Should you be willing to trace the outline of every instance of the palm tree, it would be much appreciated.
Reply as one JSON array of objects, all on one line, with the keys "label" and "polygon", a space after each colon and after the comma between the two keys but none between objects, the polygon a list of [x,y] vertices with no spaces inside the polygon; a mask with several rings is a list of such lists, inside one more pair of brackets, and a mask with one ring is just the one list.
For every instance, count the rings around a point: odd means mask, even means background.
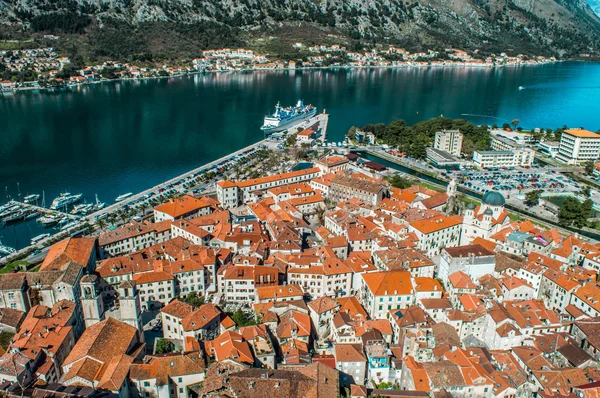
[{"label": "palm tree", "polygon": [[140,211],[142,212],[142,216],[144,216],[146,213],[146,211],[148,208],[149,207],[147,203],[142,203],[139,207]]},{"label": "palm tree", "polygon": [[103,219],[98,219],[96,223],[99,229],[102,230],[106,227],[106,221]]},{"label": "palm tree", "polygon": [[123,213],[122,211],[119,217],[124,222],[122,223],[126,223],[129,218],[129,213],[127,211],[123,211]]}]

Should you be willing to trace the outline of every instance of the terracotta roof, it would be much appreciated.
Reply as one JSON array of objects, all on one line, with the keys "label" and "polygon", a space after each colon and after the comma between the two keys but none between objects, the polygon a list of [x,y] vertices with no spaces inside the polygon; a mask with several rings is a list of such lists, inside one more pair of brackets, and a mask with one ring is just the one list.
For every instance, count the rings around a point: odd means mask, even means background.
[{"label": "terracotta roof", "polygon": [[300,337],[309,337],[311,334],[311,320],[309,315],[293,310],[287,312],[280,316],[280,321],[275,332],[280,339],[286,339]]},{"label": "terracotta roof", "polygon": [[286,286],[270,286],[260,287],[256,288],[256,292],[259,300],[275,299],[280,298],[285,298],[292,297],[303,296],[302,288],[300,285],[290,284]]},{"label": "terracotta roof", "polygon": [[372,272],[374,273],[360,274],[369,289],[374,296],[397,295],[410,295],[413,289],[410,272],[406,271],[400,271],[394,270],[394,271]]},{"label": "terracotta roof", "polygon": [[248,344],[243,338],[241,334],[229,331],[226,331],[214,340],[206,341],[205,344],[207,354],[214,355],[217,361],[222,361],[225,359],[233,359],[243,363],[254,364],[254,358]]},{"label": "terracotta roof", "polygon": [[472,243],[483,247],[489,251],[494,252],[497,245],[496,243],[486,239],[479,237],[477,237],[473,239]]},{"label": "terracotta roof", "polygon": [[130,378],[134,380],[149,380],[156,379],[157,386],[163,386],[169,384],[169,378],[177,377],[198,375],[205,372],[205,365],[202,357],[195,352],[184,354],[172,354],[164,356],[151,356],[146,358],[144,364],[132,364],[130,368]]},{"label": "terracotta roof", "polygon": [[164,213],[174,218],[177,218],[193,212],[198,211],[203,208],[211,206],[210,205],[201,200],[189,195],[184,195],[177,198],[172,199],[165,203],[157,206],[153,210]]},{"label": "terracotta roof", "polygon": [[457,215],[449,217],[443,215],[434,218],[424,219],[412,222],[410,225],[417,230],[424,234],[428,234],[452,227],[456,226],[461,225],[463,221],[462,217]]},{"label": "terracotta roof", "polygon": [[[52,245],[40,267],[40,271],[49,270],[60,270],[65,262],[72,261],[78,263],[79,265],[86,266],[90,258],[95,258],[95,252],[96,238],[68,238]],[[56,262],[62,254],[64,260],[58,263]]]},{"label": "terracotta roof", "polygon": [[336,308],[338,304],[334,300],[327,296],[323,296],[313,300],[307,303],[310,308],[319,315],[332,310]]},{"label": "terracotta roof", "polygon": [[[132,358],[127,355],[138,338],[138,329],[110,317],[105,320],[88,327],[73,348],[63,363],[64,366],[81,362],[85,362],[88,364],[82,364],[77,371],[77,375],[83,372],[90,382],[99,382],[99,386],[108,383],[120,388],[127,375]],[[96,367],[95,363],[100,363],[100,368],[93,377],[91,375]],[[65,380],[70,379],[66,375]]]},{"label": "terracotta roof", "polygon": [[193,308],[191,305],[181,301],[177,299],[175,299],[168,304],[159,311],[161,312],[173,316],[177,318],[182,319],[186,316],[193,312]]},{"label": "terracotta roof", "polygon": [[476,286],[468,275],[462,271],[457,271],[449,276],[448,279],[454,288],[461,289],[475,289]]},{"label": "terracotta roof", "polygon": [[198,330],[203,328],[210,323],[216,319],[221,319],[222,312],[216,305],[212,304],[204,304],[194,311],[187,315],[183,318],[181,323],[185,331]]},{"label": "terracotta roof", "polygon": [[479,244],[473,244],[469,245],[454,247],[448,247],[444,249],[452,258],[473,256],[477,257],[484,256],[493,256],[494,252],[487,249]]},{"label": "terracotta roof", "polygon": [[171,281],[175,279],[173,275],[167,272],[161,271],[155,271],[153,272],[149,272],[138,274],[134,274],[134,279],[136,284],[140,285],[144,284],[155,283],[163,281]]},{"label": "terracotta roof", "polygon": [[8,308],[0,308],[0,324],[10,326],[16,328],[19,326],[25,317],[25,312],[19,310]]},{"label": "terracotta roof", "polygon": [[364,352],[362,344],[334,344],[334,355],[337,362],[366,362],[367,358]]}]

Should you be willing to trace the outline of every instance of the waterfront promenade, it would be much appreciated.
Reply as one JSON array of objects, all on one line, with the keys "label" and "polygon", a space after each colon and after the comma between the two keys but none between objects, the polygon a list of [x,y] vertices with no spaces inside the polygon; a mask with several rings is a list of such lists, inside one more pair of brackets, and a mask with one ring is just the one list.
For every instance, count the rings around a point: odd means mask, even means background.
[{"label": "waterfront promenade", "polygon": [[[154,197],[167,187],[174,188],[181,194],[185,193],[187,189],[178,183],[182,180],[186,180],[192,176],[196,177],[211,170],[228,161],[247,152],[262,148],[277,150],[278,141],[270,140],[266,138],[228,154],[222,157],[186,172],[145,190],[138,192],[124,200],[110,205],[100,210],[85,216],[78,216],[68,215],[71,219],[76,219],[80,221],[68,229],[56,233],[40,241],[33,245],[23,248],[8,256],[0,259],[0,267],[11,262],[24,257],[36,247],[42,251],[34,255],[30,260],[36,260],[39,258],[43,258],[49,246],[58,240],[85,232],[91,225],[95,224],[99,216],[116,212],[127,206],[137,202],[141,199]],[[321,113],[292,127],[287,131],[292,132],[297,128],[307,128],[318,124],[322,130],[322,134],[325,138],[327,133],[328,114]],[[50,210],[39,207],[40,211],[47,212]]]},{"label": "waterfront promenade", "polygon": [[[93,225],[99,215],[112,213],[121,209],[127,205],[135,202],[149,194],[157,195],[159,190],[171,185],[182,193],[182,188],[178,186],[178,181],[185,179],[193,175],[197,176],[219,166],[220,164],[244,153],[250,150],[254,150],[263,147],[271,147],[276,145],[276,142],[263,139],[253,144],[249,145],[234,152],[184,173],[143,191],[137,193],[129,197],[125,200],[110,205],[94,213],[81,217],[77,217],[69,214],[69,217],[77,218],[80,222],[67,230],[58,232],[40,241],[36,244],[21,249],[10,255],[0,259],[0,267],[18,259],[22,258],[35,247],[40,249],[41,253],[36,254],[34,260],[38,258],[43,258],[49,247],[53,243],[58,240],[81,233],[87,229],[89,225]],[[37,209],[44,212],[48,212],[52,210],[35,206]]]}]

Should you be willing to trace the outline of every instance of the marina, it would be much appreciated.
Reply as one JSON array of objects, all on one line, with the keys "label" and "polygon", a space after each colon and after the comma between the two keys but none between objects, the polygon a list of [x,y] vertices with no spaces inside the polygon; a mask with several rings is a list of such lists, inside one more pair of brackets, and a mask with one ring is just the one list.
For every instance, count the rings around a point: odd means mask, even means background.
[{"label": "marina", "polygon": [[[228,165],[232,165],[237,162],[243,161],[245,157],[262,148],[275,148],[278,143],[264,139],[246,147],[170,179],[158,185],[138,193],[128,193],[120,195],[121,199],[112,204],[107,206],[96,197],[96,202],[86,214],[72,214],[28,204],[12,201],[12,206],[17,206],[25,208],[29,211],[38,211],[42,216],[35,221],[39,226],[45,228],[52,228],[52,232],[42,232],[31,236],[26,242],[22,241],[17,249],[22,250],[33,244],[35,238],[35,246],[42,247],[46,241],[53,238],[55,234],[64,233],[79,232],[86,228],[86,225],[92,224],[100,220],[105,220],[109,218],[109,214],[118,212],[119,210],[132,208],[148,202],[153,198],[169,193],[183,193],[188,191],[190,181],[207,173],[217,171]],[[305,128],[319,126],[322,137],[326,137],[329,118],[328,114],[321,113],[311,118],[299,120],[291,126]],[[84,203],[72,206],[72,210],[78,210],[87,209],[88,204]],[[63,193],[57,199],[71,195],[68,193]],[[203,193],[209,193],[208,189]]]}]

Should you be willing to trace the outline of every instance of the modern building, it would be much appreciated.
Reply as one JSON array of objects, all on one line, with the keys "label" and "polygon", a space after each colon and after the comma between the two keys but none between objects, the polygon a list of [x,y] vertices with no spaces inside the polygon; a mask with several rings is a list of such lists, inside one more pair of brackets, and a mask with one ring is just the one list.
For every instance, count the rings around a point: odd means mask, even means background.
[{"label": "modern building", "polygon": [[509,131],[501,129],[490,129],[491,142],[491,146],[493,150],[510,150],[516,148],[520,148],[527,145],[531,144],[533,140],[532,136],[530,132],[525,132]]},{"label": "modern building", "polygon": [[539,151],[543,152],[554,158],[558,155],[560,146],[560,142],[556,141],[543,141],[545,142],[540,142],[537,146]]},{"label": "modern building", "polygon": [[434,148],[429,147],[426,148],[427,160],[432,163],[435,167],[440,168],[445,168],[449,169],[451,168],[460,169],[463,162],[458,158],[445,151]]},{"label": "modern building", "polygon": [[463,135],[459,130],[442,130],[435,133],[434,149],[436,149],[447,152],[455,156],[460,156],[461,151],[462,147]]},{"label": "modern building", "polygon": [[531,166],[534,160],[535,152],[531,149],[526,148],[522,149],[515,149],[511,150],[474,151],[473,155],[473,161],[477,167],[484,169],[489,168]]},{"label": "modern building", "polygon": [[591,160],[596,160],[600,154],[600,135],[583,129],[569,129],[562,132],[557,159],[568,164],[577,164]]}]

